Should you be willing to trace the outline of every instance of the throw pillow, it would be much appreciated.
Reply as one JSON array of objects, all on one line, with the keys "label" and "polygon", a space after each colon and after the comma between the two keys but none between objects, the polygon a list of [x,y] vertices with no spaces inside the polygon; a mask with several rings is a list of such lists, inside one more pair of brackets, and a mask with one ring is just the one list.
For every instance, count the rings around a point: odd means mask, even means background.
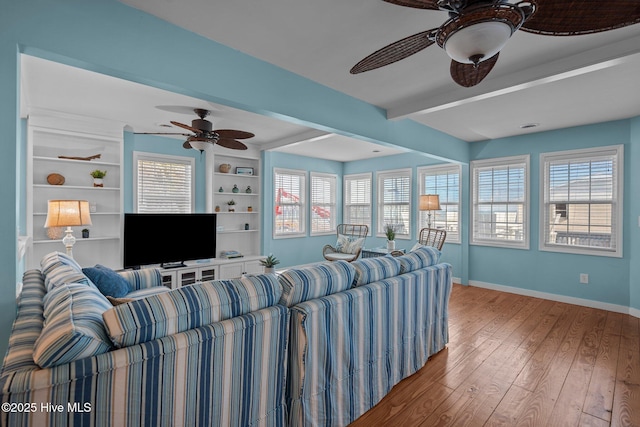
[{"label": "throw pillow", "polygon": [[107,267],[98,264],[94,267],[82,268],[83,273],[93,282],[103,295],[117,298],[121,298],[128,294],[131,290],[129,283],[127,280],[114,271]]},{"label": "throw pillow", "polygon": [[344,235],[340,234],[337,241],[336,246],[337,251],[341,253],[354,254],[360,249],[364,242],[364,237],[360,238],[353,236]]},{"label": "throw pillow", "polygon": [[96,288],[82,284],[73,283],[60,285],[47,293],[43,299],[44,319],[44,325],[40,335],[36,341],[33,350],[33,361],[43,368],[60,365],[84,358],[104,353],[112,348],[111,342],[106,332],[102,318],[102,313],[113,307],[108,301]]},{"label": "throw pillow", "polygon": [[94,286],[86,275],[82,273],[82,270],[76,270],[73,266],[61,264],[48,269],[48,273],[45,274],[45,285],[47,292],[51,292],[55,288],[61,285],[72,283],[81,283],[88,286]]},{"label": "throw pillow", "polygon": [[389,255],[380,257],[366,258],[354,261],[351,265],[355,268],[355,276],[353,286],[355,287],[364,285],[381,280],[396,276],[400,274],[401,264],[396,258]]},{"label": "throw pillow", "polygon": [[321,297],[349,289],[353,283],[355,275],[355,269],[350,263],[341,260],[337,261],[311,265],[298,268],[293,268],[286,270],[277,277],[282,287],[282,294],[279,303],[288,307],[291,307],[301,302]]},{"label": "throw pillow", "polygon": [[440,260],[441,252],[436,248],[429,246],[421,246],[421,247],[408,253],[408,254],[397,257],[401,264],[401,268],[400,273],[402,274],[437,264]]}]

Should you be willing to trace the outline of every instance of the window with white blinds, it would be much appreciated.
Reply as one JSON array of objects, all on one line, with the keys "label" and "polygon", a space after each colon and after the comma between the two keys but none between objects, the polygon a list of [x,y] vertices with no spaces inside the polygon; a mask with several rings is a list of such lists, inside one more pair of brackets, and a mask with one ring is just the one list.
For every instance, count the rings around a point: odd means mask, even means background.
[{"label": "window with white blinds", "polygon": [[136,212],[141,213],[192,213],[194,206],[194,159],[190,157],[172,156],[147,153],[134,152],[134,174],[135,178],[134,193],[134,201]]},{"label": "window with white blinds", "polygon": [[336,230],[336,190],[337,176],[333,174],[327,174],[311,172],[310,177],[311,208],[310,213],[311,235],[335,234]]},{"label": "window with white blinds", "polygon": [[377,174],[378,188],[378,213],[377,236],[384,237],[384,231],[386,226],[391,225],[394,229],[397,237],[409,238],[411,227],[411,169],[398,170],[381,172]]},{"label": "window with white blinds", "polygon": [[623,145],[615,146],[541,154],[541,174],[543,193],[541,202],[540,249],[543,250],[622,257],[622,185]]},{"label": "window with white blinds", "polygon": [[[447,232],[447,242],[460,243],[460,221],[461,165],[437,165],[418,168],[419,184],[420,185],[419,194],[438,194],[441,210],[432,212],[432,227],[445,229]],[[427,227],[428,212],[424,211],[419,211],[419,229]]]},{"label": "window with white blinds", "polygon": [[344,180],[343,197],[344,201],[343,214],[343,222],[347,224],[362,224],[367,225],[370,231],[372,227],[372,214],[371,191],[372,173],[360,174],[345,175]]},{"label": "window with white blinds", "polygon": [[274,196],[275,200],[274,231],[274,237],[298,237],[306,233],[306,221],[305,217],[306,203],[305,197],[306,191],[306,172],[302,171],[274,168]]},{"label": "window with white blinds", "polygon": [[529,198],[529,156],[520,156],[490,159],[471,162],[472,220],[471,244],[498,246],[525,249],[529,249],[529,226],[528,222]]}]

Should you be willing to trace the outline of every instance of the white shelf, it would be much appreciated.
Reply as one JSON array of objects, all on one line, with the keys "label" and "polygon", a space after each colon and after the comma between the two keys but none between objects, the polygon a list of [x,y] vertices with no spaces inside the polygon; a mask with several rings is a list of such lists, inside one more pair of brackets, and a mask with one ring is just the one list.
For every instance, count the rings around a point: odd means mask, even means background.
[{"label": "white shelf", "polygon": [[216,172],[214,173],[216,176],[235,177],[250,178],[254,179],[258,179],[259,177],[259,175],[250,175],[244,174],[228,173]]},{"label": "white shelf", "polygon": [[120,167],[119,163],[110,162],[106,162],[98,160],[88,160],[62,159],[61,158],[41,156],[33,156],[33,161],[43,161],[61,163],[68,163],[90,165],[109,166],[116,167]]},{"label": "white shelf", "polygon": [[246,214],[259,214],[259,212],[254,211],[250,212],[246,211],[242,211],[238,212],[239,211],[233,212],[225,212],[221,211],[219,212],[214,212],[217,214],[233,215]]},{"label": "white shelf", "polygon": [[69,189],[78,190],[104,191],[120,191],[119,187],[100,187],[88,186],[66,185],[61,185],[39,184],[34,184],[33,187],[35,188],[58,189],[62,189],[71,190]]},{"label": "white shelf", "polygon": [[[110,240],[118,240],[121,238],[118,236],[108,236],[98,237],[82,238],[77,236],[73,236],[76,237],[76,244],[84,242],[90,242]],[[33,243],[36,244],[45,244],[54,243],[62,245],[61,240],[63,239],[47,239],[45,240],[34,240]]]},{"label": "white shelf", "polygon": [[247,193],[242,191],[237,193],[229,192],[217,192],[214,194],[222,196],[224,195],[229,196],[259,196],[259,193]]},{"label": "white shelf", "polygon": [[256,232],[260,230],[254,229],[246,230],[242,229],[244,230],[230,230],[220,231],[216,233],[219,234],[226,234],[243,233],[247,233]]}]

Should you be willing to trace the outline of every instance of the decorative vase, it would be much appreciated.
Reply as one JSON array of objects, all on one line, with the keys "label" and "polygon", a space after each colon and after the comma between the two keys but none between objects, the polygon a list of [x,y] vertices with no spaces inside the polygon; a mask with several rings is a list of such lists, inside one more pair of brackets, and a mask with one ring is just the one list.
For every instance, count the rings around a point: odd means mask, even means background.
[{"label": "decorative vase", "polygon": [[239,191],[239,187],[238,189],[237,185],[234,184],[233,189],[232,187],[232,192],[234,193],[238,193]]},{"label": "decorative vase", "polygon": [[93,186],[96,187],[103,187],[103,179],[101,178],[94,178],[93,181]]},{"label": "decorative vase", "polygon": [[89,238],[90,236],[90,231],[87,229],[83,229],[82,232],[82,238]]},{"label": "decorative vase", "polygon": [[235,212],[235,209],[231,206],[229,206],[228,211],[229,212]]},{"label": "decorative vase", "polygon": [[215,212],[220,212],[220,206],[216,206],[215,208]]},{"label": "decorative vase", "polygon": [[395,240],[388,240],[387,243],[387,249],[388,251],[392,251],[395,250]]},{"label": "decorative vase", "polygon": [[271,274],[275,273],[275,268],[273,267],[269,267],[265,266],[264,269],[264,273],[267,274]]},{"label": "decorative vase", "polygon": [[224,190],[222,186],[220,186],[219,190],[217,191],[221,193],[225,191]]},{"label": "decorative vase", "polygon": [[244,230],[248,230],[250,229],[250,225],[247,223],[245,223],[244,226]]},{"label": "decorative vase", "polygon": [[247,208],[247,212],[252,212],[253,210],[254,209],[250,206],[248,207]]},{"label": "decorative vase", "polygon": [[228,173],[231,169],[231,165],[229,164],[220,164],[219,169],[220,172],[223,173]]},{"label": "decorative vase", "polygon": [[247,190],[246,188],[245,193],[250,194],[252,193],[252,190],[250,186],[247,186]]}]

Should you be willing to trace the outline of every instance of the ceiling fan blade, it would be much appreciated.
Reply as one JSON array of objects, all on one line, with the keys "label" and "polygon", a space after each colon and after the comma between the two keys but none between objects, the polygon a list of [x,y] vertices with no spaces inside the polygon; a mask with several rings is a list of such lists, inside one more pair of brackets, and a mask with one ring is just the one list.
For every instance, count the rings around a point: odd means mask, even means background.
[{"label": "ceiling fan blade", "polygon": [[527,32],[544,35],[562,36],[586,34],[606,31],[635,24],[640,22],[640,3],[636,0],[584,0],[568,2],[564,0],[536,0],[537,6],[536,13],[522,25],[521,29]]},{"label": "ceiling fan blade", "polygon": [[494,66],[498,59],[499,53],[498,53],[487,60],[481,62],[476,66],[473,64],[468,64],[460,63],[452,59],[450,69],[451,76],[455,82],[464,87],[471,87],[478,84],[487,76]]},{"label": "ceiling fan blade", "polygon": [[368,71],[397,62],[410,56],[428,47],[435,42],[428,37],[435,29],[424,31],[402,39],[384,47],[363,59],[354,66],[350,71],[351,74],[356,74]]},{"label": "ceiling fan blade", "polygon": [[174,121],[170,121],[170,123],[176,126],[181,127],[185,129],[189,130],[197,134],[200,134],[202,131],[189,125],[184,124],[179,122]]},{"label": "ceiling fan blade", "polygon": [[221,138],[215,143],[223,147],[231,149],[240,150],[247,150],[248,147],[243,143],[229,138]]},{"label": "ceiling fan blade", "polygon": [[383,0],[386,2],[402,6],[422,9],[426,9],[439,10],[436,0]]},{"label": "ceiling fan blade", "polygon": [[187,136],[191,136],[191,134],[181,133],[161,132],[134,132],[134,134],[153,135],[176,135]]},{"label": "ceiling fan blade", "polygon": [[253,133],[244,131],[228,129],[218,129],[213,131],[218,134],[220,138],[229,139],[244,139],[251,138],[255,136]]}]

